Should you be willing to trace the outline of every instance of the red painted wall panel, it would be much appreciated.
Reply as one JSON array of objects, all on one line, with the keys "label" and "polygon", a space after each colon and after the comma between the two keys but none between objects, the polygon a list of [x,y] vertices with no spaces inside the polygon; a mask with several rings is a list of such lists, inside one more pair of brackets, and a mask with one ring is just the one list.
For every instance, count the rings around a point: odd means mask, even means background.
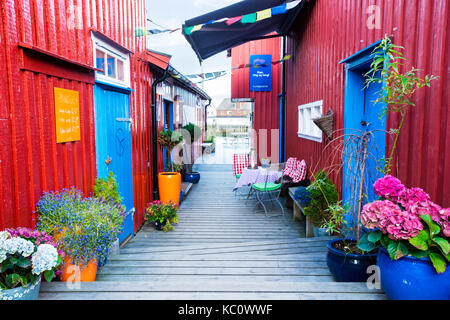
[{"label": "red painted wall panel", "polygon": [[[287,155],[305,159],[310,167],[320,166],[321,153],[326,143],[319,143],[297,137],[297,106],[303,104],[324,99],[324,114],[331,108],[336,113],[335,126],[337,130],[343,128],[345,75],[344,66],[338,62],[382,38],[384,34],[392,35],[394,44],[405,46],[405,55],[409,62],[408,69],[412,66],[422,69],[427,73],[440,76],[438,80],[433,82],[431,89],[420,90],[415,97],[416,104],[407,117],[405,126],[401,132],[398,150],[397,166],[392,173],[409,186],[419,186],[428,192],[434,201],[443,206],[450,206],[450,194],[446,191],[450,189],[450,133],[449,95],[449,52],[450,44],[448,28],[449,0],[443,0],[375,0],[354,1],[330,0],[318,0],[307,3],[297,20],[288,41],[288,52],[293,54],[293,58],[287,62]],[[380,10],[381,29],[369,29],[366,23],[369,16],[367,9],[371,5],[377,5]],[[399,121],[398,117],[388,116],[388,127],[395,127]],[[342,179],[339,175],[333,178],[340,186]],[[392,144],[388,138],[388,151]]]},{"label": "red painted wall panel", "polygon": [[[231,98],[253,98],[255,107],[254,122],[254,128],[259,135],[261,129],[266,129],[268,145],[267,155],[259,153],[260,157],[272,156],[270,140],[271,129],[280,129],[280,99],[278,96],[281,92],[282,64],[272,65],[272,90],[269,92],[249,92],[249,68],[237,69],[232,71],[231,90]],[[281,38],[271,38],[269,39],[253,41],[239,46],[232,49],[232,67],[237,67],[242,64],[250,64],[250,55],[261,54],[272,54],[272,61],[279,61],[281,58]]]},{"label": "red painted wall panel", "polygon": [[[146,37],[136,38],[133,34],[133,28],[145,26],[145,1],[75,0],[2,0],[0,4],[0,81],[4,86],[0,96],[0,227],[32,226],[34,206],[44,190],[57,190],[75,185],[87,194],[92,192],[96,175],[95,152],[93,74],[75,64],[93,65],[90,29],[95,29],[131,51],[132,102],[131,107],[134,122],[132,128],[133,178],[136,209],[136,230],[143,224],[144,204],[151,200],[151,170],[149,166],[151,137],[150,90],[152,78],[149,65],[145,60],[146,48]],[[56,145],[53,92],[54,86],[80,91],[81,141]],[[19,47],[20,43],[46,51],[72,61],[75,69],[80,68],[80,74],[85,74],[84,79],[73,79],[70,72],[50,75],[45,70],[36,70],[38,60],[27,60],[34,68],[23,69],[23,49]],[[44,66],[47,58],[41,57]]]}]

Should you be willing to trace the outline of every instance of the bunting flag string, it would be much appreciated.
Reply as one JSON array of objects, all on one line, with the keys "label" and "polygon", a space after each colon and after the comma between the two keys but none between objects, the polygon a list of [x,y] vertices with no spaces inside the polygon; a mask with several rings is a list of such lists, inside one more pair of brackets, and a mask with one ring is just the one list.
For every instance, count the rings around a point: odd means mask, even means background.
[{"label": "bunting flag string", "polygon": [[165,33],[172,33],[177,31],[181,29],[182,28],[170,29],[166,29],[162,30],[158,29],[151,29],[147,30],[143,28],[136,28],[134,31],[134,33],[136,37],[140,37],[145,36],[158,34]]},{"label": "bunting flag string", "polygon": [[[200,74],[193,74],[187,75],[184,77],[191,79],[196,79],[200,78],[203,79],[195,83],[200,83],[206,81],[214,80],[227,74],[228,74],[228,71],[225,70],[221,71],[211,72]],[[234,67],[230,69],[233,70],[242,69],[247,68],[254,67],[256,68],[261,67],[265,67],[268,65],[264,64],[256,64],[252,65],[248,64],[242,64],[237,67]],[[292,55],[286,55],[282,60],[276,61],[271,62],[271,65],[276,65],[288,60],[290,60],[291,56]]]},{"label": "bunting flag string", "polygon": [[251,13],[241,16],[234,17],[228,18],[223,18],[219,20],[212,20],[204,24],[200,24],[193,26],[189,26],[184,28],[185,35],[189,35],[195,32],[201,30],[203,26],[215,23],[224,22],[229,26],[236,23],[240,21],[242,24],[246,24],[255,23],[263,20],[268,19],[276,15],[285,14],[289,10],[294,8],[304,0],[297,0],[289,2],[274,7],[261,10],[257,12]]},{"label": "bunting flag string", "polygon": [[[199,31],[205,26],[218,23],[225,22],[228,27],[240,21],[243,24],[249,24],[254,23],[271,18],[273,16],[288,13],[286,12],[294,8],[304,0],[296,0],[294,1],[288,2],[274,7],[265,9],[260,11],[240,16],[228,18],[228,17],[216,20],[211,20],[203,24],[199,24],[197,25],[184,27],[184,31],[187,36],[195,32]],[[139,37],[164,33],[172,33],[177,31],[182,28],[170,29],[152,29],[148,30],[144,28],[138,28],[134,30],[134,32],[136,37]]]}]

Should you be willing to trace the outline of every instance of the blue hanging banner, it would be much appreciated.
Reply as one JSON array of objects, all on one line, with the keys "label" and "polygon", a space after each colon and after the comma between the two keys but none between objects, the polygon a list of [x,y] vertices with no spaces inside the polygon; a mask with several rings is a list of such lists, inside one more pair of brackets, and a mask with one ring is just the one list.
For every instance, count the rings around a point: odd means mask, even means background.
[{"label": "blue hanging banner", "polygon": [[272,55],[251,55],[250,58],[250,91],[271,91],[272,73]]}]

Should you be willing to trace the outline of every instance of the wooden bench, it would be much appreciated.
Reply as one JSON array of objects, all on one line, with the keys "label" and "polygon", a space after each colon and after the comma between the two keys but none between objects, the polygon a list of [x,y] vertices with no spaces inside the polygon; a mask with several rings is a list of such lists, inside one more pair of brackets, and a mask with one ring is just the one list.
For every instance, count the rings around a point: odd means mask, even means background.
[{"label": "wooden bench", "polygon": [[295,191],[300,187],[292,187],[288,189],[289,191],[289,197],[286,198],[286,206],[289,207],[293,207],[293,219],[299,221],[301,221],[305,218],[306,218],[306,231],[305,233],[307,238],[314,237],[314,235],[313,226],[309,218],[304,216],[304,212],[303,207],[295,198]]}]

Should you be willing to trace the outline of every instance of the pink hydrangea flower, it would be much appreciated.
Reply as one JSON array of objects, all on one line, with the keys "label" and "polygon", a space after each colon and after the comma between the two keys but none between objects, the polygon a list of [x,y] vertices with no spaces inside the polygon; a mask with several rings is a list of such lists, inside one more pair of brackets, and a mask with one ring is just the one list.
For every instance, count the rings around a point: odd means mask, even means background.
[{"label": "pink hydrangea flower", "polygon": [[400,180],[390,175],[387,175],[382,178],[378,179],[374,184],[374,190],[377,195],[396,202],[397,202],[401,193],[405,192],[406,188],[401,182]]},{"label": "pink hydrangea flower", "polygon": [[430,197],[423,189],[419,188],[415,188],[407,189],[405,188],[400,194],[398,198],[399,203],[406,209],[408,210],[409,206],[416,205],[420,206],[421,205],[426,206],[427,203],[431,201]]},{"label": "pink hydrangea flower", "polygon": [[383,233],[387,233],[390,238],[396,240],[404,239],[405,240],[412,238],[418,235],[423,228],[420,218],[416,215],[408,211],[402,211],[398,205],[388,200],[379,200],[365,205],[362,212],[361,219],[362,224],[369,229],[381,228],[380,229]]}]

